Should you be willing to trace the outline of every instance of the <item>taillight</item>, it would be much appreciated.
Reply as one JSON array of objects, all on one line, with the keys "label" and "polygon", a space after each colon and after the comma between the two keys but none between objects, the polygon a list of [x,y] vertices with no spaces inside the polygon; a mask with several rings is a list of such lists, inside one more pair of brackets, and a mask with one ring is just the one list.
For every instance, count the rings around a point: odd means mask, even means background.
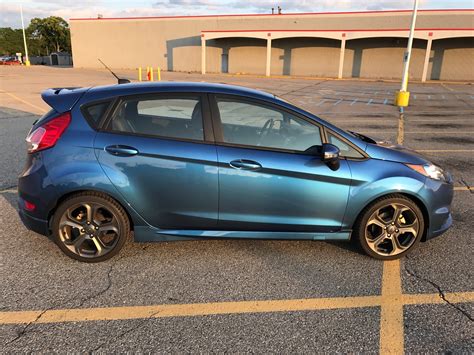
[{"label": "taillight", "polygon": [[29,134],[26,140],[28,144],[28,153],[32,153],[49,148],[53,147],[64,132],[68,126],[71,120],[70,112],[66,112],[56,117],[37,128]]},{"label": "taillight", "polygon": [[29,211],[34,211],[36,209],[36,205],[33,203],[25,200],[24,203],[25,209]]}]

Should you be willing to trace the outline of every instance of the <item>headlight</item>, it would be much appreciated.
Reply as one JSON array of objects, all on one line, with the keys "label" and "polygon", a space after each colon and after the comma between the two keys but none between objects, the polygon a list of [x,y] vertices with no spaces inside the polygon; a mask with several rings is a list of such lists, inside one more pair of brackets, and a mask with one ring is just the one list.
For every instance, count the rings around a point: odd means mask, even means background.
[{"label": "headlight", "polygon": [[421,165],[409,164],[404,164],[408,167],[420,173],[425,176],[435,180],[446,181],[446,175],[442,168],[436,165],[432,164]]}]

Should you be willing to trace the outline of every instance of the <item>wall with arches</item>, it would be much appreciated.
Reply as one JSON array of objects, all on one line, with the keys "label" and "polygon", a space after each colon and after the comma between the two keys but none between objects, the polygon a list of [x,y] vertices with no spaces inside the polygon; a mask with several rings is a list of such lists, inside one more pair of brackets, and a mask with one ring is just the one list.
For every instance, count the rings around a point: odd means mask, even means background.
[{"label": "wall with arches", "polygon": [[[202,68],[202,39],[205,38],[205,68],[208,73],[233,73],[266,74],[267,40],[271,35],[270,71],[271,75],[338,77],[341,40],[345,39],[342,76],[359,78],[400,78],[411,12],[406,10],[341,13],[288,14],[278,15],[236,15],[180,17],[93,19],[70,19],[74,67],[102,67],[96,58],[100,58],[112,68],[132,68],[158,65],[162,70],[200,72]],[[433,40],[428,63],[427,78],[435,80],[463,80],[474,81],[474,49],[473,36],[474,10],[427,10],[419,12],[410,76],[421,79],[428,38]]]}]

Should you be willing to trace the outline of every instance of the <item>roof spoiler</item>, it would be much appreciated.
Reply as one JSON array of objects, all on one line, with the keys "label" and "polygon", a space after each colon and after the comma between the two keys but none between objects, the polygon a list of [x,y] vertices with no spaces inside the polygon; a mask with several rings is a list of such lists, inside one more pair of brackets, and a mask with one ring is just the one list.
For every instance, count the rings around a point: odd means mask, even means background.
[{"label": "roof spoiler", "polygon": [[56,111],[60,113],[70,111],[88,89],[89,88],[71,87],[64,88],[53,88],[45,90],[41,94],[42,99],[51,107]]}]

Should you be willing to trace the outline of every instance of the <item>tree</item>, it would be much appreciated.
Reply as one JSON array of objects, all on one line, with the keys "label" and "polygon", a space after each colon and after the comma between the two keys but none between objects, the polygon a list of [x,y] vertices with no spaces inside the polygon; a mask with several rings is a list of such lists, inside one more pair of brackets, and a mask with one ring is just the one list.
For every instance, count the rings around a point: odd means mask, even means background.
[{"label": "tree", "polygon": [[8,27],[4,28],[0,28],[0,54],[7,54],[12,55],[19,52],[24,52],[22,32],[20,29],[14,29]]},{"label": "tree", "polygon": [[[71,48],[70,41],[70,32],[68,24],[63,18],[52,16],[44,19],[36,18],[32,19],[29,26],[25,30],[27,39],[27,43],[30,55],[48,55],[52,52],[70,52]],[[19,52],[24,53],[23,35],[21,29],[13,29],[9,27],[0,28],[0,55],[3,54],[13,55]]]},{"label": "tree", "polygon": [[47,56],[52,52],[70,52],[71,48],[70,39],[70,32],[68,23],[60,17],[52,16],[43,19],[37,18],[33,18],[30,23],[28,30],[31,34],[31,39],[38,41],[41,47],[45,49]]}]

